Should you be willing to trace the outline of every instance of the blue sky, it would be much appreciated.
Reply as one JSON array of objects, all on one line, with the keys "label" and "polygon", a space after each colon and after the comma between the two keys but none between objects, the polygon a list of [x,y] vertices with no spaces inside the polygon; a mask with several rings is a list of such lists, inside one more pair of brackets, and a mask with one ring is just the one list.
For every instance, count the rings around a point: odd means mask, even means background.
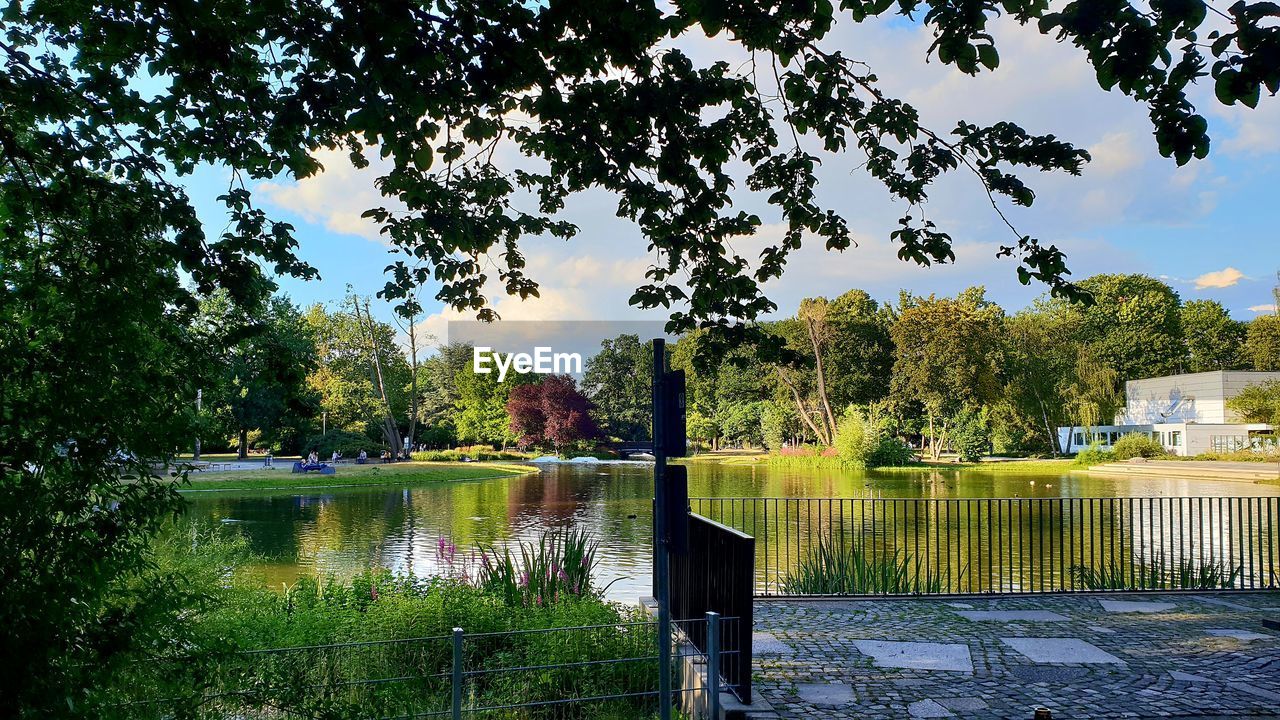
[{"label": "blue sky", "polygon": [[[947,129],[959,118],[981,123],[1009,119],[1036,133],[1053,133],[1091,150],[1095,158],[1082,177],[1031,176],[1038,198],[1034,208],[1008,210],[1018,229],[1064,248],[1076,278],[1102,272],[1141,272],[1165,278],[1185,299],[1209,298],[1221,301],[1238,320],[1269,311],[1280,257],[1275,217],[1280,183],[1280,102],[1266,97],[1258,110],[1217,107],[1207,86],[1194,99],[1209,118],[1215,147],[1209,159],[1181,168],[1158,155],[1143,105],[1098,88],[1079,51],[1002,20],[994,29],[1004,64],[999,70],[972,79],[924,58],[930,37],[916,25],[900,22],[838,27],[828,42],[869,62],[889,91],[918,106],[926,124]],[[847,216],[861,246],[837,255],[808,246],[794,256],[786,276],[767,288],[783,313],[790,313],[803,296],[836,294],[857,286],[884,300],[895,300],[899,287],[920,293],[950,294],[973,284],[985,284],[989,297],[1011,310],[1022,308],[1044,290],[1017,284],[1014,262],[994,258],[996,247],[1011,240],[971,178],[957,175],[936,185],[927,209],[930,217],[957,239],[957,264],[927,269],[897,261],[887,236],[904,210],[857,170],[857,157],[830,157],[824,164],[821,199]],[[281,280],[281,288],[301,303],[336,301],[352,286],[358,293],[374,295],[384,284],[383,268],[394,258],[359,212],[384,203],[372,185],[376,171],[354,171],[339,152],[321,155],[327,172],[299,183],[283,178],[257,186],[259,204],[296,226],[303,257],[321,272],[321,281]],[[494,295],[498,311],[508,319],[635,320],[662,316],[629,308],[625,302],[651,262],[638,231],[614,217],[613,200],[600,192],[571,199],[564,216],[580,225],[581,235],[568,243],[535,238],[526,243],[531,275],[543,284],[543,299],[529,304]],[[211,168],[185,180],[212,233],[222,229],[214,198],[225,189],[225,175]],[[681,39],[680,46],[701,62],[746,60],[739,49],[720,39]],[[425,322],[437,335],[445,319],[466,317],[443,310],[426,287],[422,296],[433,316]],[[758,199],[744,193],[738,204],[773,222],[778,218]],[[734,249],[749,258],[759,249],[747,241]]]}]

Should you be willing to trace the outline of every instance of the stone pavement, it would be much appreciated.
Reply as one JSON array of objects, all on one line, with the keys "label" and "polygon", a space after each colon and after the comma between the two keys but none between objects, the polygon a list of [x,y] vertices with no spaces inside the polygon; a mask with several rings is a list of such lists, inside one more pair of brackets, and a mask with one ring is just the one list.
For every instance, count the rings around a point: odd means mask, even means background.
[{"label": "stone pavement", "polygon": [[1280,717],[1280,632],[1263,628],[1262,619],[1280,617],[1280,594],[1180,594],[1162,593],[954,599],[756,600],[755,688],[782,718],[1010,718],[1030,720],[1036,707],[1048,707],[1055,718]]}]

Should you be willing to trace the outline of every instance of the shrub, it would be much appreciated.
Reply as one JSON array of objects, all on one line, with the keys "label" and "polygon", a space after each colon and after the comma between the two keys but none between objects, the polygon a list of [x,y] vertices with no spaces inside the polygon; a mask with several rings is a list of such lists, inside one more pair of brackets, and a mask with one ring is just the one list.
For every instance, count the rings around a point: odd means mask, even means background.
[{"label": "shrub", "polygon": [[343,430],[331,430],[324,434],[311,436],[302,448],[304,454],[314,451],[323,459],[328,459],[335,450],[344,457],[353,458],[363,449],[371,455],[375,455],[385,447],[382,443],[373,441],[364,435]]},{"label": "shrub", "polygon": [[1134,458],[1153,458],[1160,457],[1166,454],[1162,445],[1146,434],[1137,432],[1126,434],[1113,444],[1111,452],[1117,460],[1126,460]]},{"label": "shrub", "polygon": [[1242,567],[1228,565],[1221,561],[1198,561],[1188,558],[1180,560],[1171,567],[1163,553],[1156,553],[1149,563],[1135,559],[1129,567],[1113,558],[1097,568],[1077,565],[1069,569],[1074,582],[1082,588],[1092,590],[1156,590],[1177,589],[1209,590],[1234,588],[1241,575]]},{"label": "shrub", "polygon": [[1116,459],[1114,453],[1107,450],[1103,450],[1099,444],[1095,443],[1079,452],[1075,457],[1074,462],[1079,465],[1090,466],[1112,462]]},{"label": "shrub", "polygon": [[508,605],[533,606],[555,603],[569,596],[600,598],[604,589],[594,587],[592,576],[597,563],[596,556],[598,545],[582,530],[545,531],[536,543],[520,543],[515,554],[510,548],[482,550],[477,585],[505,601]]},{"label": "shrub", "polygon": [[985,411],[967,408],[956,415],[953,421],[951,443],[962,462],[978,462],[991,451],[992,444],[988,418]]},{"label": "shrub", "polygon": [[844,414],[839,422],[833,447],[836,455],[843,463],[868,468],[909,464],[915,457],[911,449],[890,433],[888,419],[873,409],[864,411],[851,406]]},{"label": "shrub", "polygon": [[495,450],[488,446],[481,445],[457,448],[448,450],[438,450],[416,451],[409,454],[412,460],[420,462],[460,462],[466,459],[477,461],[527,460],[530,454],[508,450]]}]

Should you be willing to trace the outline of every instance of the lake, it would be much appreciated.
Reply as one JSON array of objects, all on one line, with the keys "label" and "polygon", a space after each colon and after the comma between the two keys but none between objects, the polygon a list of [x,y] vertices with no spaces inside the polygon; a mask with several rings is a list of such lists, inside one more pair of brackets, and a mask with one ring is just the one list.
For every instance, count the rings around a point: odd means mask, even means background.
[{"label": "lake", "polygon": [[[544,529],[571,526],[586,528],[600,540],[600,580],[610,584],[609,597],[630,603],[650,590],[652,466],[637,465],[582,465],[556,464],[522,477],[401,488],[387,487],[267,494],[188,493],[191,517],[233,525],[247,536],[254,551],[265,559],[257,569],[272,588],[292,583],[302,576],[332,573],[340,577],[374,565],[425,576],[439,572],[438,541],[445,537],[463,551],[536,538]],[[728,465],[706,462],[689,464],[690,496],[721,497],[970,498],[1280,496],[1280,487],[1229,481],[1167,480],[1059,474],[1031,475],[994,473],[990,471],[865,472],[758,465]]]}]

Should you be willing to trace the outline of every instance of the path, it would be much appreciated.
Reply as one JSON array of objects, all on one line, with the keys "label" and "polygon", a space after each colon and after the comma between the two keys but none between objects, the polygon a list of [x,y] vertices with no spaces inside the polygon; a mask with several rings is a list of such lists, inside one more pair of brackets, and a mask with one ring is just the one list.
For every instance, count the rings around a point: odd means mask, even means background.
[{"label": "path", "polygon": [[781,718],[1011,718],[1029,720],[1038,705],[1052,709],[1054,718],[1234,717],[1280,717],[1280,632],[1264,629],[1262,619],[1280,617],[1280,594],[1144,594],[905,600],[759,600],[756,604],[756,687]]}]

